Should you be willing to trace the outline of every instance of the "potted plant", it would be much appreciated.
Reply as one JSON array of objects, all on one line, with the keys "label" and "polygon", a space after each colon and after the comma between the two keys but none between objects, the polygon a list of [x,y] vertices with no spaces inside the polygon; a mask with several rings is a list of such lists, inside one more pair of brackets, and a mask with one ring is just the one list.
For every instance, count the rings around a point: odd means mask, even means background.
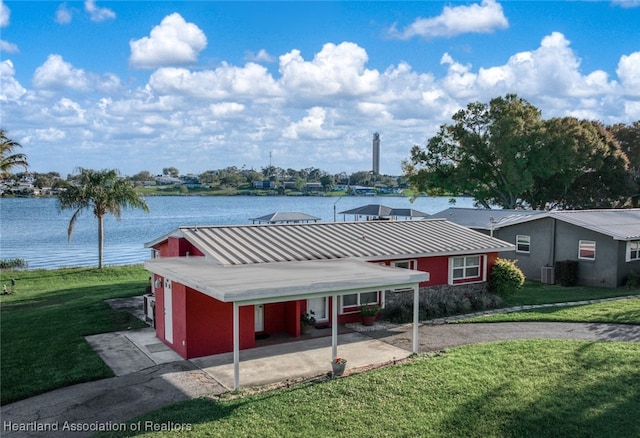
[{"label": "potted plant", "polygon": [[332,366],[333,376],[335,377],[342,376],[345,370],[347,361],[346,359],[341,357],[338,357],[332,361]]},{"label": "potted plant", "polygon": [[362,305],[361,308],[362,324],[365,326],[371,326],[373,325],[380,310],[380,307],[377,305]]},{"label": "potted plant", "polygon": [[312,328],[316,325],[316,321],[313,310],[310,310],[310,311],[302,313],[301,316],[301,333],[306,334],[310,333],[311,329]]}]

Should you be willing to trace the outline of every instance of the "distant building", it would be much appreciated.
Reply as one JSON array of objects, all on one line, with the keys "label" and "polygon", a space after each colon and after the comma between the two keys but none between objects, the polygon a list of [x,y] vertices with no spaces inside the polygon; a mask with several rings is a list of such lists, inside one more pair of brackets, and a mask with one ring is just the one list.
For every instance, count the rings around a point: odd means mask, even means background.
[{"label": "distant building", "polygon": [[380,172],[380,136],[377,132],[373,134],[373,162],[372,171],[374,175],[379,174]]}]

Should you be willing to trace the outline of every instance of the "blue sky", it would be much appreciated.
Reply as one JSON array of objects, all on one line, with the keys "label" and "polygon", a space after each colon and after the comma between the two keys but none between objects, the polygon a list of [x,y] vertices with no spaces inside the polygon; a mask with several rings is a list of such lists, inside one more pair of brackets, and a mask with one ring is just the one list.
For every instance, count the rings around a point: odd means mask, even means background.
[{"label": "blue sky", "polygon": [[77,167],[116,168],[128,176],[144,170],[159,174],[163,167],[175,166],[184,174],[235,166],[259,169],[271,163],[284,169],[316,167],[333,173],[371,170],[371,141],[374,131],[381,134],[381,173],[398,174],[414,143],[424,145],[442,123],[449,123],[454,112],[470,103],[516,93],[540,108],[543,118],[570,116],[610,123],[631,123],[640,118],[640,1],[477,1],[282,2],[60,1],[5,1],[0,4],[0,120],[9,137],[21,143],[34,171],[70,173]]}]

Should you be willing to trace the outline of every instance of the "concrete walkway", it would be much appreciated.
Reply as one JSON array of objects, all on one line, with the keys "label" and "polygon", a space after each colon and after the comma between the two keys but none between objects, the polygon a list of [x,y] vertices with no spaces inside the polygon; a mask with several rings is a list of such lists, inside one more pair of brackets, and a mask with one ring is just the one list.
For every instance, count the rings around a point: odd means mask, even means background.
[{"label": "concrete walkway", "polygon": [[[106,334],[101,338],[91,337],[87,339],[118,377],[63,388],[2,407],[1,437],[80,437],[92,435],[95,430],[82,430],[76,433],[65,429],[65,425],[89,429],[99,427],[120,427],[124,421],[181,400],[227,392],[233,381],[232,354],[225,354],[190,360],[183,360],[159,343],[151,328]],[[507,323],[447,324],[440,321],[436,324],[423,324],[420,328],[420,352],[436,351],[471,343],[534,338],[573,339],[600,341],[627,341],[640,342],[640,326],[608,324],[552,323]],[[241,351],[241,383],[243,387],[324,376],[330,372],[331,337],[323,337]],[[357,369],[386,364],[407,357],[411,350],[411,325],[378,324],[370,331],[362,327],[354,327],[362,331],[340,335],[338,342],[338,355],[348,358],[347,374]],[[30,429],[26,431],[11,431],[12,427]],[[286,369],[280,365],[284,362],[288,363]],[[41,431],[37,428],[58,429]]]}]

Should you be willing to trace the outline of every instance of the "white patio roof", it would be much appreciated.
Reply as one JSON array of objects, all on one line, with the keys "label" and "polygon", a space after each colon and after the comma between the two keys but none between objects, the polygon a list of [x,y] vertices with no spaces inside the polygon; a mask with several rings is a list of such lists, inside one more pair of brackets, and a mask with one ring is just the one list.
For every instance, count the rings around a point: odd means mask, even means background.
[{"label": "white patio roof", "polygon": [[149,260],[145,262],[145,269],[178,282],[223,302],[234,302],[240,304],[253,304],[293,300],[317,296],[340,295],[362,291],[415,287],[418,283],[429,279],[429,273],[418,271],[389,267],[354,259],[301,261],[228,266],[220,266],[202,257],[173,257]]}]

